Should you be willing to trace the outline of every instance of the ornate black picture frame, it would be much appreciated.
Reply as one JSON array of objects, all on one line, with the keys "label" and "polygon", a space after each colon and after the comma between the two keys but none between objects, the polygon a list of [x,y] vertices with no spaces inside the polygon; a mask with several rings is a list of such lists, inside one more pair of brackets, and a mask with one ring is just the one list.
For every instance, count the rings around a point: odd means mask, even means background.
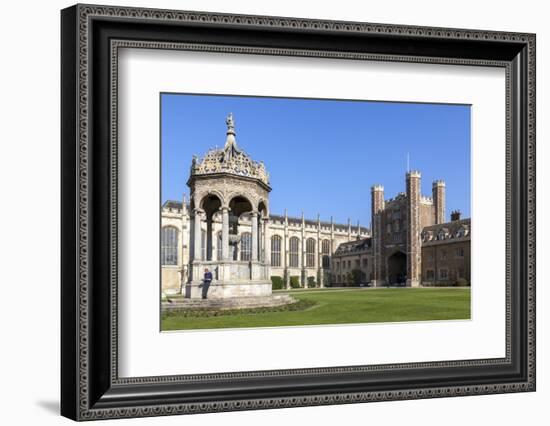
[{"label": "ornate black picture frame", "polygon": [[[61,342],[61,414],[75,420],[84,420],[257,409],[528,391],[535,391],[535,35],[531,34],[299,19],[85,5],[76,5],[61,12],[62,85],[61,156],[62,223]],[[421,363],[351,366],[329,366],[325,368],[153,377],[119,378],[117,363],[117,125],[117,49],[123,46],[154,49],[175,49],[368,60],[503,67],[506,71],[507,146],[506,183],[506,354],[505,358]]]}]

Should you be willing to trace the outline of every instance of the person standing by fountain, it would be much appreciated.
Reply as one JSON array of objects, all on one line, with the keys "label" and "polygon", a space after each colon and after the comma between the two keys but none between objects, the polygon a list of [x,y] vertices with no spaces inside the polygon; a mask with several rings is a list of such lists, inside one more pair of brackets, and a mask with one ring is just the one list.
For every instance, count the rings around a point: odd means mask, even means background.
[{"label": "person standing by fountain", "polygon": [[202,299],[207,299],[207,295],[212,279],[212,273],[207,269],[209,268],[205,268],[204,273],[202,291]]}]

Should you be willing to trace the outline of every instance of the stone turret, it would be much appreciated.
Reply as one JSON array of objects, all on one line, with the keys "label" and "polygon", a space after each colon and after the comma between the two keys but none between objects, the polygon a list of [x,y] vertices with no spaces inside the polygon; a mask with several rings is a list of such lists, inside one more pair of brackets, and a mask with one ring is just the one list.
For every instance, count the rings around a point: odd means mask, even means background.
[{"label": "stone turret", "polygon": [[382,213],[385,207],[384,196],[384,187],[381,185],[375,185],[371,187],[371,226],[374,260],[372,286],[379,286],[383,285],[384,269],[382,239],[383,228],[382,217]]},{"label": "stone turret", "polygon": [[435,219],[435,224],[440,224],[445,222],[445,196],[446,186],[444,180],[434,180],[432,186],[432,194],[434,209]]},{"label": "stone turret", "polygon": [[407,210],[407,221],[408,225],[407,232],[407,276],[406,285],[410,287],[416,287],[420,285],[421,262],[420,215],[421,181],[421,175],[419,171],[412,171],[407,173],[406,178]]}]

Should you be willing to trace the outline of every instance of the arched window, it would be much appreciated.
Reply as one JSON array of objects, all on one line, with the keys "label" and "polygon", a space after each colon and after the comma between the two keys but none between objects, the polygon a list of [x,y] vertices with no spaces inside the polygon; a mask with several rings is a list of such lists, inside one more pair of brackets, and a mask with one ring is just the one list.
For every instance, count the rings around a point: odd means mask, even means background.
[{"label": "arched window", "polygon": [[216,241],[216,245],[217,261],[222,260],[222,231],[218,232]]},{"label": "arched window", "polygon": [[326,239],[322,241],[321,250],[322,248],[322,267],[326,269],[330,268],[330,240]]},{"label": "arched window", "polygon": [[178,232],[176,228],[172,226],[167,226],[162,228],[161,237],[161,265],[177,265],[177,242]]},{"label": "arched window", "polygon": [[271,237],[271,266],[280,267],[281,265],[281,237],[277,235],[275,235]]},{"label": "arched window", "polygon": [[246,232],[241,235],[241,261],[250,261],[251,259],[251,255],[252,237],[251,233],[247,232]]},{"label": "arched window", "polygon": [[289,241],[289,266],[292,267],[299,267],[299,239],[296,237],[291,237]]},{"label": "arched window", "polygon": [[201,230],[201,258],[203,261],[206,260],[207,244],[207,235],[205,230]]},{"label": "arched window", "polygon": [[309,267],[314,267],[315,265],[315,248],[316,244],[314,239],[309,237],[306,241],[306,266]]}]

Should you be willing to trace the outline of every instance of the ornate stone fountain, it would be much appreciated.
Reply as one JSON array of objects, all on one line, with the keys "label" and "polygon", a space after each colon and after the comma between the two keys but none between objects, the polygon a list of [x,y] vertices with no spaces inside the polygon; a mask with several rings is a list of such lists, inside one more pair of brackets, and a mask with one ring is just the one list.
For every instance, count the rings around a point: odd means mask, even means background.
[{"label": "ornate stone fountain", "polygon": [[[200,298],[204,269],[208,268],[214,276],[207,298],[217,299],[241,297],[270,297],[272,292],[270,276],[270,238],[268,230],[269,210],[269,177],[263,163],[253,161],[237,144],[233,117],[231,113],[227,118],[226,142],[224,148],[210,150],[202,158],[194,157],[192,163],[190,177],[187,183],[191,191],[191,210],[193,214],[191,219],[190,264],[190,278],[185,287],[185,296],[189,298]],[[214,236],[213,223],[216,217],[218,221],[221,215],[222,230]],[[240,254],[246,232],[246,258]],[[220,234],[221,238],[219,250],[213,250],[213,242],[218,240]]]}]

